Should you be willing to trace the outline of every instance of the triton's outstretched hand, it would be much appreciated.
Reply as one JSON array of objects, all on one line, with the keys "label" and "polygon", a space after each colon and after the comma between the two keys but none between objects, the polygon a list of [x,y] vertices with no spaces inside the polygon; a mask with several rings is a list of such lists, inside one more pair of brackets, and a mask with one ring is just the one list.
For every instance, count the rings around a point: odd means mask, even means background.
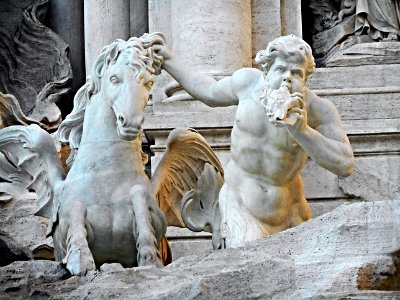
[{"label": "triton's outstretched hand", "polygon": [[154,52],[154,56],[160,61],[163,62],[171,58],[172,56],[172,52],[168,49],[166,45],[154,45],[152,48]]}]

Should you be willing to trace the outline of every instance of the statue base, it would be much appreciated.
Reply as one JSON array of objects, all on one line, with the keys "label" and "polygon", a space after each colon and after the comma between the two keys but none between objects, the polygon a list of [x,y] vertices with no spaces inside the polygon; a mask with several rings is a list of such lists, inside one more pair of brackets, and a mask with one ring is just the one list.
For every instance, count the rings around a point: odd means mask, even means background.
[{"label": "statue base", "polygon": [[382,42],[375,42],[356,44],[343,50],[339,50],[332,55],[332,56],[328,58],[326,66],[329,67],[342,67],[366,65],[396,64],[400,64],[400,42],[396,41],[387,41]]}]

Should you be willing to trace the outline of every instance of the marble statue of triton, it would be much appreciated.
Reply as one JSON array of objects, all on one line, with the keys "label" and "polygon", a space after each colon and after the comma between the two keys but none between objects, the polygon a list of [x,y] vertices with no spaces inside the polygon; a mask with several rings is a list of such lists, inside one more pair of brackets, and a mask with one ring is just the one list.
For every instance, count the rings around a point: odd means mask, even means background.
[{"label": "marble statue of triton", "polygon": [[310,46],[301,39],[292,35],[277,38],[269,43],[266,49],[258,52],[256,60],[262,67],[262,71],[254,68],[242,68],[230,76],[218,81],[190,70],[187,66],[182,65],[181,60],[170,52],[165,45],[156,46],[157,52],[164,59],[163,68],[176,79],[191,96],[212,107],[238,105],[231,135],[231,158],[225,169],[224,183],[219,193],[219,207],[221,215],[221,236],[227,248],[241,245],[245,242],[269,235],[297,225],[311,218],[311,210],[304,196],[303,183],[300,172],[309,156],[320,166],[340,176],[349,176],[354,168],[354,158],[348,138],[345,133],[338,113],[334,105],[329,101],[319,97],[305,86],[307,79],[316,69]]}]

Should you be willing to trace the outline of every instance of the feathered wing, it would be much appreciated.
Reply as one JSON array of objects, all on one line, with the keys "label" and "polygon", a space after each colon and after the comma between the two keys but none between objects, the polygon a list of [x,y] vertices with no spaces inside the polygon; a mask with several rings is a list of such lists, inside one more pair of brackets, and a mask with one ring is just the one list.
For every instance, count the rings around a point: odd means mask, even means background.
[{"label": "feathered wing", "polygon": [[[158,166],[152,178],[157,200],[160,207],[166,215],[168,226],[188,227],[190,229],[197,228],[197,231],[207,229],[199,227],[204,227],[211,222],[210,218],[213,218],[215,205],[214,204],[217,200],[218,193],[223,181],[223,169],[221,163],[204,138],[193,129],[182,129],[178,128],[173,130],[170,134],[167,141],[167,149]],[[192,198],[191,204],[183,205],[182,198],[186,193],[190,193],[200,195],[199,188],[215,192],[207,194],[204,190],[202,195],[208,194],[206,198],[196,197]],[[221,179],[205,180],[206,172],[211,172]],[[187,225],[185,221],[192,222]],[[185,201],[189,200],[187,195]],[[205,170],[205,166],[209,168]]]},{"label": "feathered wing", "polygon": [[0,187],[0,193],[7,189],[6,185],[23,187],[34,190],[37,194],[39,210],[36,214],[50,219],[54,222],[57,216],[58,205],[54,205],[54,189],[55,185],[64,179],[65,176],[52,136],[35,124],[28,126],[10,126],[0,130],[0,178],[6,181]]}]

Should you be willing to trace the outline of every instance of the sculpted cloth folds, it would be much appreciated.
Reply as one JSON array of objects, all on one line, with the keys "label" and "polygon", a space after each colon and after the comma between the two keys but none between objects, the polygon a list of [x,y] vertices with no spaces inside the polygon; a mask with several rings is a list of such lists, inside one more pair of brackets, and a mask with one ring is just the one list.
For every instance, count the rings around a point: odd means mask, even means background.
[{"label": "sculpted cloth folds", "polygon": [[384,38],[382,33],[393,33],[400,37],[400,2],[396,0],[357,0],[356,7],[356,17],[355,32],[359,34],[366,32],[375,40],[381,40]]}]

